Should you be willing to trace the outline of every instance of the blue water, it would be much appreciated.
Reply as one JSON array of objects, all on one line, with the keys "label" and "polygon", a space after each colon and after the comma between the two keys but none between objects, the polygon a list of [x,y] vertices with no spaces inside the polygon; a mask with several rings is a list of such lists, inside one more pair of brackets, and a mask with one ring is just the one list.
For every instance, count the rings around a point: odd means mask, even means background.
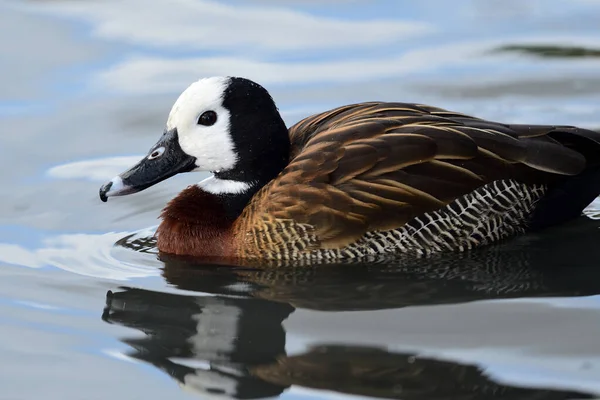
[{"label": "blue water", "polygon": [[206,177],[201,174],[181,175],[136,195],[101,204],[97,187],[136,161],[161,135],[171,103],[192,80],[211,75],[238,75],[257,80],[272,93],[288,125],[314,112],[354,101],[389,100],[427,103],[495,120],[600,127],[600,2],[592,0],[441,0],[217,1],[187,0],[146,2],[141,0],[39,1],[0,0],[0,167],[0,331],[0,399],[262,398],[279,396],[290,399],[356,397],[418,399],[556,399],[600,397],[600,220],[600,202],[592,204],[584,217],[562,227],[470,253],[389,265],[361,265],[350,268],[255,271],[182,264],[172,260],[159,260],[148,238],[165,203],[185,186]]}]

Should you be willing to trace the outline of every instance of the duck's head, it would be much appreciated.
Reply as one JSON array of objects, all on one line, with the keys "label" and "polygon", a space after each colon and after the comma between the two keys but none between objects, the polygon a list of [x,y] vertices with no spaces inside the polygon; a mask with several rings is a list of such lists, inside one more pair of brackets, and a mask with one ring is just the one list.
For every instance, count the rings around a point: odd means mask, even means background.
[{"label": "duck's head", "polygon": [[204,189],[217,194],[236,194],[261,187],[276,176],[288,162],[290,142],[287,129],[269,93],[261,86],[247,79],[234,77],[211,77],[194,82],[177,99],[170,112],[163,135],[142,160],[128,170],[115,177],[100,188],[100,198],[106,202],[108,197],[125,195],[138,192],[182,172],[199,171],[211,171],[215,176]]}]

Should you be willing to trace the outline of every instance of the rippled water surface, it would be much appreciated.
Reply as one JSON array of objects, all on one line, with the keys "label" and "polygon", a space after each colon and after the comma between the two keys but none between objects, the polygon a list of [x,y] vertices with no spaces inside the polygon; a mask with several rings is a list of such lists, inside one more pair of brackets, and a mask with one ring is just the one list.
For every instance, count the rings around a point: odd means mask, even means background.
[{"label": "rippled water surface", "polygon": [[587,216],[559,228],[473,252],[419,261],[337,268],[265,271],[185,264],[173,259],[159,260],[150,240],[161,208],[179,189],[204,177],[197,173],[179,176],[139,194],[101,204],[97,193],[100,184],[138,159],[160,135],[173,100],[192,80],[208,75],[240,75],[259,81],[271,91],[288,125],[312,113],[353,101],[388,100],[423,102],[496,120],[600,127],[600,2],[595,0],[428,0],[418,1],[333,0],[155,1],[129,0],[0,0],[0,166],[0,365],[0,399],[99,399],[258,398],[278,396],[297,399],[357,396],[375,398],[428,399],[559,399],[600,397],[600,220],[600,204],[589,207]]}]

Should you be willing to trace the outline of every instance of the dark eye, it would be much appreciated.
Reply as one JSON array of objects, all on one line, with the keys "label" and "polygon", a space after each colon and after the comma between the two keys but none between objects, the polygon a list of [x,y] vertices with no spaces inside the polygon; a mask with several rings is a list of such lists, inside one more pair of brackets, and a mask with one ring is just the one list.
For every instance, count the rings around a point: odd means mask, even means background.
[{"label": "dark eye", "polygon": [[199,125],[210,126],[214,125],[217,120],[217,114],[213,111],[206,111],[199,117],[198,122]]}]

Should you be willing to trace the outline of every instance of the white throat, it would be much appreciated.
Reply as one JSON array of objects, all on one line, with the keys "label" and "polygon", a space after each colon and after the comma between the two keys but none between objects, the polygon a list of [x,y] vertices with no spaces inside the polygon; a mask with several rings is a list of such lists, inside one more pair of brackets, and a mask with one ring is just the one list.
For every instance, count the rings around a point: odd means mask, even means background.
[{"label": "white throat", "polygon": [[239,194],[245,192],[250,189],[252,185],[246,182],[219,179],[213,176],[212,176],[196,184],[201,188],[201,189],[209,193],[216,194]]}]

